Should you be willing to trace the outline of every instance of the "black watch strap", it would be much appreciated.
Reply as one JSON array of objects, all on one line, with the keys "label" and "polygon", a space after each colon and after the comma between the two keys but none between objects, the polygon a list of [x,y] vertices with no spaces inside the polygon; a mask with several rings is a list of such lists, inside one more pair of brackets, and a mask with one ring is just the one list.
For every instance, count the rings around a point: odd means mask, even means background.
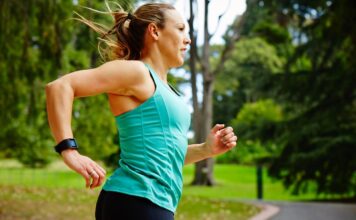
[{"label": "black watch strap", "polygon": [[67,149],[73,149],[77,150],[78,148],[78,146],[75,139],[73,138],[68,138],[70,139],[65,139],[63,140],[55,146],[55,151],[60,154],[61,154],[61,152]]}]

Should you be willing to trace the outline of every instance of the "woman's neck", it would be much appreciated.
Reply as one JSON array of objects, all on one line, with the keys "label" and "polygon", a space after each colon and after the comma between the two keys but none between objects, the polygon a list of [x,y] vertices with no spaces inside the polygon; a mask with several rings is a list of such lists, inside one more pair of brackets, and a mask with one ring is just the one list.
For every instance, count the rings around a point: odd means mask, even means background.
[{"label": "woman's neck", "polygon": [[164,59],[158,58],[161,57],[160,55],[150,54],[149,55],[141,54],[141,61],[148,64],[159,76],[163,82],[167,83],[167,76],[169,68],[168,65],[165,64]]}]

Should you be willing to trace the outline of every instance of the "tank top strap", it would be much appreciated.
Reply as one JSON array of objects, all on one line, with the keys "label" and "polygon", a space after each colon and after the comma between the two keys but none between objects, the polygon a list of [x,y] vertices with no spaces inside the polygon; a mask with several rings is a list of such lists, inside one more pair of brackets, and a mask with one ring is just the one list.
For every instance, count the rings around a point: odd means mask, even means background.
[{"label": "tank top strap", "polygon": [[144,63],[145,65],[148,69],[150,73],[150,74],[152,77],[157,88],[156,89],[159,87],[163,87],[167,89],[171,92],[175,93],[178,96],[182,96],[181,93],[176,90],[173,86],[168,83],[167,85],[163,83],[161,79],[159,77],[157,73],[151,68],[149,64],[145,63]]},{"label": "tank top strap", "polygon": [[156,87],[161,86],[161,80],[157,77],[159,77],[155,71],[146,63],[144,63],[147,68],[148,69],[151,76],[154,81]]}]

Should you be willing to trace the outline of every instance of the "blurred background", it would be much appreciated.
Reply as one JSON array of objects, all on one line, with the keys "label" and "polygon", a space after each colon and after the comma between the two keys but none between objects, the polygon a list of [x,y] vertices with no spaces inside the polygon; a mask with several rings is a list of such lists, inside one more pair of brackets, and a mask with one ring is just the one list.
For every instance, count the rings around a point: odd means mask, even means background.
[{"label": "blurred background", "polygon": [[[217,122],[232,126],[239,137],[238,146],[226,154],[184,168],[184,191],[176,219],[247,219],[259,212],[261,208],[244,202],[255,199],[293,201],[331,201],[356,202],[356,58],[356,6],[354,1],[336,0],[233,0],[221,1],[169,0],[153,2],[173,3],[186,19],[192,44],[185,65],[170,72],[168,81],[186,95],[186,101],[191,107],[193,119],[189,138],[192,143],[204,141],[209,128]],[[93,68],[103,63],[97,49],[97,35],[84,25],[72,19],[75,11],[87,18],[112,27],[113,21],[110,16],[96,13],[80,6],[106,11],[105,1],[97,0],[1,0],[0,5],[0,168],[0,219],[94,219],[94,209],[98,190],[84,190],[85,183],[80,176],[67,168],[53,150],[54,142],[47,123],[45,88],[47,83],[75,70]],[[106,98],[105,94],[76,100],[73,107],[72,127],[82,153],[101,163],[111,172],[117,165],[119,154],[117,129]],[[117,4],[129,11],[148,1],[132,0],[117,0],[106,2],[113,10],[118,8]],[[216,7],[218,1],[223,10]]]}]

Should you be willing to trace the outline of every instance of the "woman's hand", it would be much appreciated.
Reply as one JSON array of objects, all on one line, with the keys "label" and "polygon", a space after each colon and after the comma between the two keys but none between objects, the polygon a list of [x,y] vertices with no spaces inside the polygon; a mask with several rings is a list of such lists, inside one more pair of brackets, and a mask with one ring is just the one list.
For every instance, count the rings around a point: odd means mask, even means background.
[{"label": "woman's hand", "polygon": [[210,157],[218,155],[226,152],[230,150],[234,147],[236,146],[238,138],[234,133],[232,127],[228,127],[224,128],[226,126],[222,124],[216,124],[211,130],[209,134],[205,143],[205,146],[206,150],[210,155]]},{"label": "woman's hand", "polygon": [[99,165],[91,159],[88,157],[79,154],[78,150],[68,149],[64,150],[61,154],[66,165],[84,177],[86,181],[86,188],[90,187],[92,189],[99,186],[103,183],[105,179],[106,171]]}]

